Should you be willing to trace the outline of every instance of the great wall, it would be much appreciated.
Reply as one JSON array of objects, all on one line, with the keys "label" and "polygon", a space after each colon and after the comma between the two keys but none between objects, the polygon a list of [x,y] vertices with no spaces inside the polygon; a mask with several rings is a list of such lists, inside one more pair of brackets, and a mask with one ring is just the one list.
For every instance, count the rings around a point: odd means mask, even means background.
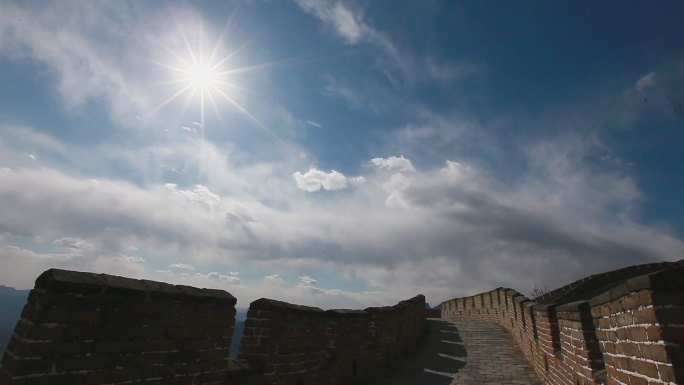
[{"label": "great wall", "polygon": [[[585,278],[531,300],[514,290],[501,288],[469,297],[451,299],[441,304],[441,315],[427,310],[422,294],[393,306],[358,310],[324,310],[262,298],[250,304],[237,362],[229,359],[235,316],[236,298],[224,291],[97,274],[50,269],[38,277],[0,364],[0,384],[22,385],[119,384],[223,385],[406,384],[476,384],[481,383],[567,385],[607,384],[612,385],[684,384],[684,261],[634,266]],[[448,382],[414,380],[395,369],[410,366]],[[423,366],[436,365],[437,359],[448,362],[435,370]],[[444,354],[441,346],[452,346],[457,353]],[[381,381],[393,371],[395,380]],[[526,380],[515,380],[506,375],[524,376]],[[424,349],[429,343],[440,348]],[[416,349],[427,353],[416,356]]]},{"label": "great wall", "polygon": [[508,330],[544,385],[586,385],[590,384],[633,385],[684,384],[684,262],[672,263],[660,263],[634,266],[585,278],[548,293],[533,301],[514,290],[502,288],[469,297],[453,299],[442,303],[442,318],[496,322]]}]

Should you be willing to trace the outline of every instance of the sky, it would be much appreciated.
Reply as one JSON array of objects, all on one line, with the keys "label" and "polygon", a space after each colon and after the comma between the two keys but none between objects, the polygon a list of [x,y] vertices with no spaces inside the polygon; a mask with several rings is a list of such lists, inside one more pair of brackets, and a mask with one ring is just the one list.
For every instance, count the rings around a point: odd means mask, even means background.
[{"label": "sky", "polygon": [[0,284],[29,289],[40,272],[53,267],[224,289],[238,298],[238,308],[262,297],[327,308],[387,305],[423,292],[431,304],[503,286],[528,294],[534,287],[552,289],[589,275],[630,265],[684,259],[684,47],[684,4],[676,1],[642,2],[545,1],[493,2],[430,0],[417,2],[318,0],[268,1],[2,1],[0,35]]}]

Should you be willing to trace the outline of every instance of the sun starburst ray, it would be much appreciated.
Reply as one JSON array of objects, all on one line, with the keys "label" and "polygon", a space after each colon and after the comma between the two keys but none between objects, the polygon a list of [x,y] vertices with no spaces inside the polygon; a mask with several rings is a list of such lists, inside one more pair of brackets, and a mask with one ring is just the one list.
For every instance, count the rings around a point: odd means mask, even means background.
[{"label": "sun starburst ray", "polygon": [[158,106],[150,111],[148,114],[150,115],[155,113],[167,105],[192,88],[191,84],[186,86],[182,88],[176,92],[171,96],[164,101]]},{"label": "sun starburst ray", "polygon": [[212,93],[208,93],[208,96],[213,109],[218,118],[221,125],[225,124],[224,123],[223,117]]},{"label": "sun starburst ray", "polygon": [[206,110],[209,104],[223,126],[225,118],[221,112],[221,102],[225,102],[252,124],[272,136],[277,140],[291,147],[293,143],[289,143],[270,129],[251,112],[247,109],[231,90],[246,92],[252,91],[232,81],[236,75],[289,62],[293,60],[283,60],[254,65],[239,67],[232,67],[228,65],[235,56],[246,48],[255,39],[253,37],[244,42],[235,49],[228,51],[226,55],[220,54],[231,27],[230,19],[215,44],[206,44],[204,28],[200,27],[194,34],[189,34],[184,30],[179,30],[179,43],[185,53],[161,44],[170,55],[171,62],[152,62],[173,74],[170,80],[158,84],[161,85],[176,85],[180,88],[153,110],[154,113],[185,94],[185,99],[181,113],[184,114],[193,100],[199,105],[199,120],[200,144],[204,142]]},{"label": "sun starburst ray", "polygon": [[[231,14],[231,15],[225,26],[222,31],[215,45],[211,55],[208,61],[213,62],[218,52],[220,47],[224,44],[224,39],[228,32],[231,28],[234,15],[235,14]],[[218,65],[224,64],[220,61],[217,66],[211,69],[218,68]]]},{"label": "sun starburst ray", "polygon": [[220,89],[218,87],[214,87],[213,91],[215,91],[231,104],[250,120],[254,123],[260,127],[269,131],[270,133],[270,130],[247,110],[243,107],[236,101]]}]

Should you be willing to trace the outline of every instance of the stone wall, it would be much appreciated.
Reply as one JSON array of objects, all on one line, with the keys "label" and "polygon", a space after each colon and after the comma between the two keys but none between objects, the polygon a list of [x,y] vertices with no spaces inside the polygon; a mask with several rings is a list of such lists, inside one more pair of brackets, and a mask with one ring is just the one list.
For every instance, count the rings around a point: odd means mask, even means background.
[{"label": "stone wall", "polygon": [[0,363],[0,384],[29,385],[168,384],[172,385],[225,384],[255,385],[284,384],[324,384],[336,379],[335,384],[354,383],[375,373],[413,348],[420,337],[425,325],[425,300],[421,295],[388,308],[370,308],[362,311],[336,310],[325,311],[266,299],[257,300],[251,304],[245,329],[243,361],[233,362],[228,359],[233,332],[236,299],[225,291],[206,289],[112,276],[50,269],[38,278]]},{"label": "stone wall", "polygon": [[636,266],[585,278],[532,301],[515,290],[500,288],[473,296],[453,299],[442,303],[442,318],[478,320],[497,322],[508,330],[544,384],[555,385],[603,384],[616,385],[647,385],[684,383],[684,269],[682,262]]},{"label": "stone wall", "polygon": [[90,274],[52,269],[42,274],[37,280],[1,362],[0,383],[23,384],[115,384],[141,380],[148,384],[210,384],[229,376],[234,369],[228,359],[233,330],[236,299],[225,291],[171,285],[158,282],[136,280],[101,274]]},{"label": "stone wall", "polygon": [[250,367],[262,374],[262,383],[290,385],[358,384],[370,378],[401,358],[415,347],[425,329],[425,297],[420,295],[391,307],[373,308],[358,311],[340,310],[324,310],[264,299],[253,302],[248,313],[239,358],[246,360]]}]

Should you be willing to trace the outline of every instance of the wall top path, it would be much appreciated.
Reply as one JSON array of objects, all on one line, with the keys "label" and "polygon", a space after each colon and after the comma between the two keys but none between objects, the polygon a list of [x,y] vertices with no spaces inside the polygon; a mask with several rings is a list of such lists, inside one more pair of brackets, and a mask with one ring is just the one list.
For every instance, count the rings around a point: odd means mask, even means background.
[{"label": "wall top path", "polygon": [[48,269],[36,279],[35,290],[44,290],[56,293],[109,294],[155,299],[163,299],[169,300],[190,298],[195,302],[208,302],[232,306],[236,305],[237,299],[226,291],[215,289],[203,289],[182,285],[174,285],[155,281],[134,279],[110,275],[70,271],[58,269]]}]

